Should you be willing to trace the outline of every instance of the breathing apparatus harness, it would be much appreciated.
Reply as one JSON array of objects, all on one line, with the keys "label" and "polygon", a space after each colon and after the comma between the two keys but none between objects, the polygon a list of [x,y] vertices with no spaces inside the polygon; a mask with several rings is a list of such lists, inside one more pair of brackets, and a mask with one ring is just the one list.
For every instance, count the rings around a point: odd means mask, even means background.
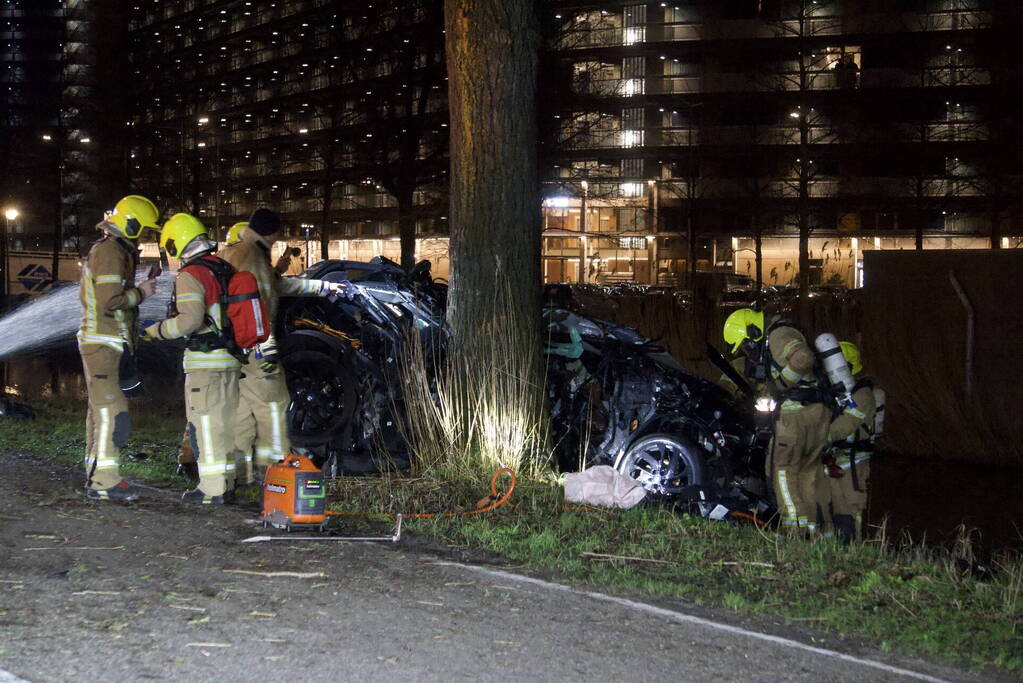
[{"label": "breathing apparatus harness", "polygon": [[[206,252],[184,264],[181,270],[198,267],[208,270],[220,290],[217,298],[220,305],[220,321],[214,320],[209,313],[209,305],[206,306],[205,324],[213,331],[189,335],[186,339],[186,350],[205,353],[217,350],[225,349],[243,364],[247,364],[247,353],[236,344],[228,309],[229,300],[228,291],[228,284],[235,268],[211,252]],[[178,316],[175,290],[168,305],[168,317]]]},{"label": "breathing apparatus harness", "polygon": [[[857,471],[856,455],[862,453],[870,457],[875,449],[875,443],[880,434],[878,430],[876,421],[869,421],[864,420],[849,437],[835,443],[836,449],[847,451],[849,460],[849,473],[852,478],[854,491],[863,491]],[[851,395],[865,388],[875,391],[873,382],[865,377],[857,380]],[[837,473],[829,466],[829,476],[840,479],[844,474],[839,467]],[[875,406],[875,411],[883,411],[885,406],[882,402],[879,406]],[[861,430],[867,434],[864,438],[860,438]]]},{"label": "breathing apparatus harness", "polygon": [[[779,319],[772,323],[763,333],[761,339],[746,345],[746,359],[744,375],[755,383],[765,386],[772,399],[779,404],[787,399],[805,404],[816,403],[828,403],[826,392],[818,387],[803,385],[780,389],[774,380],[779,376],[783,367],[775,359],[769,348],[769,338],[771,333],[783,327],[797,328],[787,319]],[[814,371],[815,377],[819,374],[816,362]]]}]

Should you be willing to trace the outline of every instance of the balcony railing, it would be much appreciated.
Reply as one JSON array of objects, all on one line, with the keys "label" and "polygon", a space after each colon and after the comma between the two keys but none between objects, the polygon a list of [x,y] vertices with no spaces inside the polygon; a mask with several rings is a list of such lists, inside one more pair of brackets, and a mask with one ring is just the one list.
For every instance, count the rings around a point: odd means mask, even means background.
[{"label": "balcony railing", "polygon": [[[809,197],[815,199],[842,198],[889,198],[912,199],[919,195],[929,199],[950,198],[968,198],[984,196],[983,184],[975,179],[941,178],[926,178],[921,181],[910,177],[882,177],[852,176],[848,177],[820,177],[812,179],[808,182]],[[685,199],[692,196],[708,199],[724,199],[752,196],[755,182],[758,196],[763,199],[795,199],[799,197],[799,184],[797,179],[763,178],[756,180],[711,178],[694,181],[683,178],[664,178],[659,181],[659,196],[663,202],[667,199]],[[689,187],[690,182],[694,182],[694,187]]]},{"label": "balcony railing", "polygon": [[[644,95],[662,95],[699,93],[799,91],[802,80],[798,71],[777,71],[765,73],[723,73],[710,76],[648,76],[642,79],[592,79],[575,81],[573,88],[577,94],[599,97],[612,97],[629,98]],[[815,91],[884,88],[978,86],[990,84],[990,72],[984,68],[969,66],[952,66],[917,69],[897,68],[879,68],[865,69],[844,80],[833,70],[816,70],[807,72],[805,79],[807,90]]]},{"label": "balcony railing", "polygon": [[877,14],[858,17],[829,16],[808,18],[801,29],[798,19],[787,19],[775,21],[733,20],[710,23],[654,23],[626,28],[604,27],[564,32],[555,42],[555,48],[562,50],[571,50],[623,46],[644,42],[688,42],[706,39],[780,38],[804,36],[808,37],[850,34],[976,30],[989,27],[991,23],[991,12],[975,10],[948,10],[926,13]]}]

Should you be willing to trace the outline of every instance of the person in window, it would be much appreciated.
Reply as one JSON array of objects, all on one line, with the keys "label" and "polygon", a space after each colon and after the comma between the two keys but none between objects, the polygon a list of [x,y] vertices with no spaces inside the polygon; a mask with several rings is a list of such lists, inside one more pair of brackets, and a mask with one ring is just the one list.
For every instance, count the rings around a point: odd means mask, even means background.
[{"label": "person in window", "polygon": [[855,58],[853,54],[843,54],[834,67],[838,87],[842,89],[852,89],[857,87],[859,66],[855,63]]}]

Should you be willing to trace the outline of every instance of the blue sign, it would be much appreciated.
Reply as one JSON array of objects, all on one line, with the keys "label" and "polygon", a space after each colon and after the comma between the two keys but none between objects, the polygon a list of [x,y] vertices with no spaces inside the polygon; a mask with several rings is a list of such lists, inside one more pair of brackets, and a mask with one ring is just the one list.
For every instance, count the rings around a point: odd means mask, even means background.
[{"label": "blue sign", "polygon": [[50,272],[45,266],[37,264],[29,264],[22,269],[18,275],[18,280],[29,292],[41,292],[53,283],[53,278]]}]

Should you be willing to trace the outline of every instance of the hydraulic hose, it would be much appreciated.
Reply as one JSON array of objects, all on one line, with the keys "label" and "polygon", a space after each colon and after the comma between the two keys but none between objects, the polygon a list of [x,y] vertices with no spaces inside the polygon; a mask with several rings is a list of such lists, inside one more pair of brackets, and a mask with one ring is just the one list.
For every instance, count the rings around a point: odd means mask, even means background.
[{"label": "hydraulic hose", "polygon": [[753,522],[758,528],[766,528],[769,526],[768,522],[759,519],[755,513],[751,513],[740,511],[729,511],[729,516],[733,517],[745,519]]}]

